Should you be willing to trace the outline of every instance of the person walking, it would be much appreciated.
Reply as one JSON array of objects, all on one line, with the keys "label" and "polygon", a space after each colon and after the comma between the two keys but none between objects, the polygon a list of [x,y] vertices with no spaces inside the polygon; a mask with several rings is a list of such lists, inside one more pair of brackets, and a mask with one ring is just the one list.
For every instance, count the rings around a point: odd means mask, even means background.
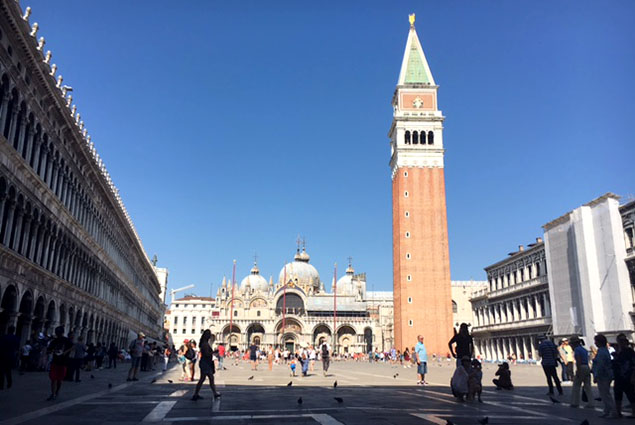
[{"label": "person walking", "polygon": [[594,358],[592,367],[593,379],[597,384],[601,399],[604,405],[603,417],[617,418],[618,416],[614,399],[611,395],[610,389],[613,378],[613,371],[611,361],[611,356],[607,347],[608,343],[606,337],[602,334],[597,334],[594,338],[594,342],[597,348],[597,352]]},{"label": "person walking", "polygon": [[200,390],[206,379],[209,379],[210,385],[214,398],[220,397],[221,395],[216,389],[214,381],[215,368],[213,359],[214,353],[210,344],[209,341],[211,337],[211,331],[207,328],[203,333],[199,342],[200,358],[199,364],[200,372],[200,377],[195,389],[195,393],[191,399],[195,401],[204,398],[199,395]]},{"label": "person walking", "polygon": [[74,345],[74,353],[72,359],[72,368],[71,381],[73,378],[75,382],[81,382],[80,376],[80,372],[82,367],[85,360],[87,347],[83,342],[83,337],[79,336],[77,341]]},{"label": "person walking", "polygon": [[137,338],[131,341],[129,345],[129,351],[131,358],[131,366],[128,373],[127,381],[138,381],[137,377],[139,370],[142,356],[144,348],[144,341],[145,335],[143,332],[139,332]]},{"label": "person walking", "polygon": [[273,346],[270,346],[268,352],[267,351],[268,370],[271,371],[272,371],[274,358],[274,353]]},{"label": "person walking", "polygon": [[330,361],[331,349],[329,345],[325,340],[321,345],[320,349],[320,353],[323,369],[323,374],[326,378],[330,364]]},{"label": "person walking", "polygon": [[[453,357],[457,359],[457,366],[459,365],[462,358],[467,356],[471,360],[473,357],[474,348],[472,336],[469,333],[468,325],[465,323],[461,323],[459,330],[459,332],[452,337],[448,344],[449,350]],[[454,343],[456,350],[452,346]]]},{"label": "person walking", "polygon": [[557,347],[547,336],[543,336],[538,348],[538,353],[541,358],[541,364],[546,377],[549,390],[548,391],[548,395],[553,395],[553,380],[560,396],[563,392],[560,381],[557,375],[557,359],[559,355]]},{"label": "person walking", "polygon": [[15,366],[16,357],[19,347],[19,340],[15,333],[15,327],[11,325],[8,328],[6,334],[0,337],[0,390],[4,389],[4,383],[6,379],[7,389],[11,388],[12,384],[12,376],[11,369]]},{"label": "person walking", "polygon": [[163,348],[163,366],[162,371],[165,372],[167,371],[168,367],[169,360],[172,353],[171,349],[170,349],[169,345],[165,345]]},{"label": "person walking", "polygon": [[589,356],[587,351],[581,344],[579,337],[574,336],[570,339],[570,343],[573,348],[573,352],[576,365],[576,370],[573,381],[571,407],[579,407],[580,402],[581,390],[582,384],[587,399],[587,403],[586,407],[593,408],[593,395],[591,385],[591,377],[589,365]]},{"label": "person walking", "polygon": [[566,375],[569,381],[573,381],[574,375],[574,363],[575,361],[573,352],[573,348],[571,347],[567,338],[562,339],[562,346],[561,351],[562,355],[562,359],[565,365],[566,371]]},{"label": "person walking", "polygon": [[427,363],[428,359],[427,355],[427,351],[423,342],[425,338],[421,335],[417,336],[418,341],[415,347],[415,351],[417,366],[417,370],[418,378],[417,385],[429,385],[425,380],[425,376],[427,372]]},{"label": "person walking", "polygon": [[197,349],[197,344],[195,340],[190,340],[189,345],[189,350],[188,352],[192,357],[188,359],[189,370],[191,375],[189,380],[193,382],[195,379],[195,367],[198,360],[198,355],[199,353]]},{"label": "person walking", "polygon": [[249,357],[251,364],[251,370],[255,371],[257,370],[258,362],[258,346],[254,343],[252,343],[249,348]]},{"label": "person walking", "polygon": [[49,401],[55,400],[59,394],[61,387],[67,371],[67,367],[69,360],[69,355],[73,348],[73,344],[71,340],[63,336],[64,330],[64,326],[58,326],[55,330],[55,337],[49,344],[47,351],[48,354],[52,354],[52,359],[49,372],[49,378],[51,382],[51,395],[46,399]]},{"label": "person walking", "polygon": [[108,368],[109,370],[111,367],[116,369],[117,365],[117,359],[119,351],[117,347],[113,341],[110,345],[107,353],[109,361]]},{"label": "person walking", "polygon": [[219,370],[223,370],[225,369],[223,365],[226,352],[225,348],[224,343],[221,342],[218,347],[217,357],[218,357]]},{"label": "person walking", "polygon": [[614,392],[617,416],[622,417],[621,411],[623,396],[625,394],[631,405],[633,418],[635,418],[635,352],[629,343],[628,339],[624,333],[617,334],[617,350],[615,354],[613,365],[615,382],[614,385]]}]

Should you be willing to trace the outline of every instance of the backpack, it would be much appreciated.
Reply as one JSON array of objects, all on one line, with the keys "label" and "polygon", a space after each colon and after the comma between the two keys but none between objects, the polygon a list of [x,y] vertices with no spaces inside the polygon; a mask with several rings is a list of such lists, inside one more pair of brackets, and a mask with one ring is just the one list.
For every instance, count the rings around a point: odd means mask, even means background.
[{"label": "backpack", "polygon": [[321,349],[322,358],[323,357],[327,357],[329,356],[328,347],[326,343],[323,343]]},{"label": "backpack", "polygon": [[189,348],[188,349],[184,356],[189,360],[193,360],[195,358],[195,354],[193,349]]}]

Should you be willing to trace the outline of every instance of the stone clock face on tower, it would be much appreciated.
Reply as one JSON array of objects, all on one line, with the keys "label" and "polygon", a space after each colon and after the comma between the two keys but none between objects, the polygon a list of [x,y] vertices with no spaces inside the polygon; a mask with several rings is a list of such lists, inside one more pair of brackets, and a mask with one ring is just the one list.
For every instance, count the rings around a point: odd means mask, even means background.
[{"label": "stone clock face on tower", "polygon": [[437,108],[435,95],[432,93],[414,93],[402,92],[399,99],[400,109],[406,111],[410,110],[417,111],[417,110],[424,111],[433,111]]}]

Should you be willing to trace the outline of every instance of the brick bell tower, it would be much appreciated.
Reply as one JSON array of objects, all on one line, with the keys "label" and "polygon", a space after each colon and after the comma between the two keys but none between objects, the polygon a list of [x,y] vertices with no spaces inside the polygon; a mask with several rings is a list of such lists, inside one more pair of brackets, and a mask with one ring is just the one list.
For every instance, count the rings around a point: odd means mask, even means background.
[{"label": "brick bell tower", "polygon": [[447,344],[453,333],[452,322],[450,270],[444,173],[443,126],[444,118],[437,105],[437,86],[433,78],[414,26],[414,13],[410,18],[410,27],[397,87],[392,100],[394,113],[389,135],[391,142],[391,157],[390,162],[392,182],[393,220],[393,275],[394,297],[394,327],[395,347],[401,350],[416,345],[418,333],[423,335],[428,354],[445,355],[448,351]]}]

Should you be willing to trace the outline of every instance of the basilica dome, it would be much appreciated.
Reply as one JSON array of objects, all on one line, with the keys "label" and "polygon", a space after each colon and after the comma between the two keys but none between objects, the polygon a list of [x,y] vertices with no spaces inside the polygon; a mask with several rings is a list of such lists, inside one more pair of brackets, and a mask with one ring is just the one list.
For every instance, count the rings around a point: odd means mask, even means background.
[{"label": "basilica dome", "polygon": [[290,279],[294,283],[301,287],[308,288],[312,287],[315,290],[319,290],[320,286],[320,280],[319,273],[313,265],[309,264],[310,257],[304,249],[300,254],[300,252],[296,253],[293,262],[285,264],[285,265],[281,270],[279,276],[279,282],[284,284],[285,274],[287,283]]},{"label": "basilica dome", "polygon": [[350,264],[346,271],[346,274],[340,278],[337,282],[336,289],[337,295],[356,295],[356,291],[357,292],[355,283],[353,281],[354,270]]},{"label": "basilica dome", "polygon": [[259,274],[259,270],[256,264],[253,265],[255,266],[251,269],[250,274],[243,279],[240,284],[240,290],[243,291],[249,286],[252,290],[257,291],[266,292],[268,289],[268,284],[265,278]]}]

